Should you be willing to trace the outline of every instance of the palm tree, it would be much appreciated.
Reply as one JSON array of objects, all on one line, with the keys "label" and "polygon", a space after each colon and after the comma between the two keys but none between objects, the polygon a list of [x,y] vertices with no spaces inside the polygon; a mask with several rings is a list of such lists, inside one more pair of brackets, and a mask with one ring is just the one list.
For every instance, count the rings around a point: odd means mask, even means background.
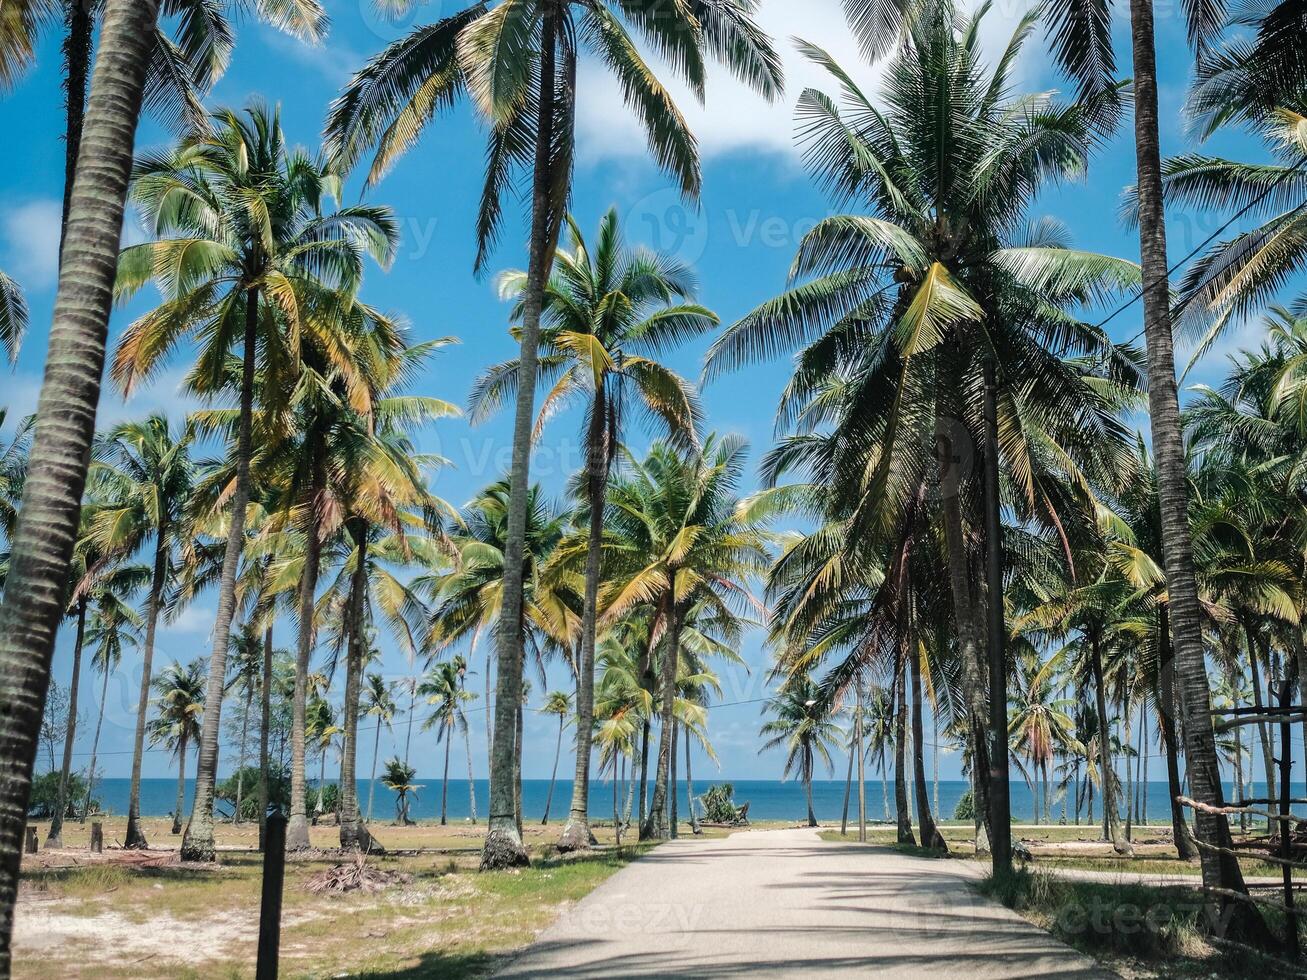
[{"label": "palm tree", "polygon": [[465,734],[467,730],[467,720],[463,705],[476,696],[463,688],[457,666],[451,661],[445,661],[437,664],[428,672],[419,688],[419,692],[435,710],[431,716],[424,724],[424,729],[436,728],[438,743],[443,741],[445,745],[440,812],[440,825],[447,825],[447,801],[450,749],[456,729]]},{"label": "palm tree", "polygon": [[22,837],[55,636],[63,613],[67,571],[76,539],[98,403],[116,254],[118,250],[132,154],[158,6],[153,0],[107,0],[85,125],[86,141],[95,146],[95,163],[75,182],[42,389],[21,518],[11,541],[12,561],[0,610],[0,674],[17,679],[0,725],[0,744],[6,746],[3,762],[8,773],[0,801],[0,951],[0,977],[9,973],[13,905],[16,895]]},{"label": "palm tree", "polygon": [[641,828],[641,839],[666,838],[671,832],[667,814],[675,723],[676,687],[685,630],[692,614],[709,615],[725,622],[752,601],[745,583],[769,565],[769,539],[760,521],[748,512],[737,495],[746,449],[742,439],[708,437],[701,449],[682,453],[666,442],[656,442],[643,462],[632,462],[610,486],[606,527],[612,539],[613,573],[603,604],[605,618],[616,619],[643,605],[651,614],[641,673],[653,677],[655,661],[661,702],[659,755],[650,810]]},{"label": "palm tree", "polygon": [[[411,584],[414,591],[430,596],[431,611],[428,644],[434,651],[468,638],[474,646],[480,635],[496,630],[504,614],[505,579],[504,552],[507,536],[510,495],[508,481],[500,481],[484,489],[462,511],[462,528],[450,538],[456,553],[453,570],[422,577]],[[572,576],[561,574],[550,563],[566,533],[567,519],[537,486],[532,488],[527,526],[523,574],[527,596],[522,610],[524,630],[539,666],[551,652],[570,647],[571,638],[577,634],[581,601]],[[521,746],[513,737],[514,772],[520,772]],[[517,710],[512,720],[516,731]]]},{"label": "palm tree", "polygon": [[94,788],[98,751],[108,693],[109,677],[120,664],[124,650],[138,646],[138,631],[144,622],[134,608],[133,595],[147,585],[151,577],[151,569],[147,566],[118,566],[109,574],[96,580],[92,609],[87,625],[85,642],[91,651],[91,665],[103,674],[96,725],[87,772],[87,793],[79,820],[84,822],[88,814]]},{"label": "palm tree", "polygon": [[528,862],[511,810],[514,791],[513,713],[520,702],[524,639],[515,626],[523,621],[524,581],[521,577],[530,491],[529,460],[542,310],[555,246],[571,192],[578,48],[584,44],[617,79],[625,100],[645,126],[653,156],[690,198],[698,195],[700,175],[695,143],[672,99],[647,66],[626,27],[631,26],[655,49],[669,53],[675,70],[702,100],[707,54],[716,58],[769,99],[782,87],[779,60],[751,17],[752,5],[742,0],[692,0],[669,7],[653,0],[635,3],[606,0],[480,0],[436,24],[420,27],[385,50],[360,71],[333,106],[327,126],[330,149],[348,168],[371,146],[378,147],[368,179],[377,182],[396,158],[413,144],[424,125],[466,91],[490,128],[487,178],[478,220],[478,269],[484,262],[502,224],[501,196],[517,170],[530,166],[532,194],[527,279],[522,295],[521,342],[510,485],[511,512],[506,545],[505,624],[497,636],[500,652],[491,773],[491,821],[483,849],[483,867],[490,870]]},{"label": "palm tree", "polygon": [[[1149,0],[1130,0],[1139,238],[1144,289],[1142,293],[1148,374],[1149,413],[1158,484],[1171,642],[1180,683],[1179,702],[1186,748],[1186,768],[1193,797],[1214,807],[1224,803],[1210,708],[1210,693],[1202,633],[1202,615],[1188,507],[1189,496],[1177,385],[1164,208],[1153,3]],[[1243,893],[1246,889],[1238,863],[1221,849],[1232,845],[1228,822],[1223,814],[1197,811],[1198,837],[1214,847],[1201,850],[1204,885]],[[1186,7],[1190,41],[1203,54],[1225,19],[1223,2]],[[1085,0],[1056,0],[1055,9],[1067,12],[1059,33],[1069,47],[1079,47],[1085,17],[1076,15],[1092,5]],[[1081,85],[1101,85],[1114,70],[1106,17],[1098,18],[1104,38],[1096,47],[1106,54],[1087,66]],[[1228,898],[1221,903],[1237,925],[1256,931],[1264,929],[1254,907]]]},{"label": "palm tree", "polygon": [[[677,262],[625,244],[615,209],[602,218],[593,252],[575,222],[567,218],[569,243],[555,254],[555,272],[545,290],[538,371],[541,381],[551,386],[536,423],[537,434],[548,419],[581,398],[586,402],[584,502],[588,515],[602,515],[611,466],[625,438],[624,425],[632,400],[675,441],[694,444],[701,413],[693,386],[652,358],[717,325],[716,315],[691,302],[695,285],[692,273]],[[593,712],[596,627],[602,551],[602,520],[590,516],[584,563],[585,584],[577,694],[576,763],[570,812],[558,845],[563,852],[588,848],[591,837],[587,817]],[[473,421],[501,406],[519,385],[521,371],[518,359],[491,367],[478,381],[471,396]],[[518,299],[513,319],[521,318],[528,276],[512,271],[501,278],[500,292]]]},{"label": "palm tree", "polygon": [[403,826],[411,825],[413,821],[409,818],[409,797],[417,798],[417,791],[423,787],[412,782],[417,770],[396,757],[387,761],[382,783],[387,788],[396,793],[396,824]]},{"label": "palm tree", "polygon": [[[992,69],[982,59],[978,38],[984,12],[960,20],[952,3],[917,3],[886,71],[886,93],[876,102],[825,51],[805,43],[802,50],[840,84],[842,101],[812,89],[802,95],[796,114],[810,169],[842,199],[862,202],[868,212],[827,218],[805,237],[793,266],[794,288],[745,317],[716,342],[709,356],[708,374],[803,347],[778,420],[800,433],[776,454],[776,468],[812,463],[822,502],[843,502],[844,534],[878,554],[894,554],[895,538],[922,537],[908,517],[938,506],[945,548],[941,571],[950,585],[964,696],[976,760],[978,809],[1001,835],[1007,824],[1005,793],[997,786],[992,816],[989,805],[990,748],[1006,753],[1005,718],[991,718],[988,703],[1002,704],[1004,672],[986,667],[978,590],[970,572],[975,554],[985,554],[990,571],[1002,572],[998,489],[1044,527],[1059,525],[1061,503],[1048,486],[1049,471],[1072,461],[1080,480],[1109,469],[1119,453],[1118,394],[1084,379],[1091,372],[1081,356],[1102,360],[1116,385],[1131,378],[1135,370],[1099,330],[1070,316],[1065,309],[1137,283],[1139,270],[1126,262],[1071,249],[1059,228],[1025,220],[1032,200],[1048,182],[1082,172],[1098,139],[1098,125],[1118,99],[1113,89],[1076,102],[1014,92],[1010,67],[1033,29],[1034,14],[1023,19]],[[983,482],[953,462],[966,442],[983,448]],[[999,653],[1002,603],[989,603],[990,653]],[[1050,459],[1043,445],[1051,438],[1071,459]],[[1000,837],[994,849],[996,868],[1005,868],[1009,857]],[[822,422],[839,419],[833,438],[815,432]],[[1097,450],[1084,453],[1086,430],[1095,436]],[[1021,476],[1005,489],[996,480],[1007,473]],[[986,588],[1000,594],[1002,581],[988,581]],[[1000,427],[1018,437],[996,440]]]},{"label": "palm tree", "polygon": [[[112,366],[115,381],[127,395],[158,369],[186,336],[199,338],[202,349],[187,382],[191,389],[210,399],[235,387],[239,404],[233,450],[235,469],[232,490],[221,498],[230,509],[218,596],[207,713],[194,811],[184,846],[188,860],[213,859],[212,798],[230,629],[235,610],[236,580],[251,489],[255,389],[260,347],[266,372],[260,392],[271,409],[283,409],[307,348],[316,348],[324,359],[349,372],[348,327],[330,307],[349,304],[360,283],[366,255],[386,266],[393,255],[399,233],[385,208],[358,206],[323,212],[323,198],[339,194],[339,175],[286,146],[277,111],[255,102],[242,115],[226,109],[214,113],[215,127],[187,137],[168,153],[143,157],[135,169],[132,198],[155,232],[155,240],[123,250],[115,293],[124,300],[152,280],[164,291],[164,303],[131,325],[121,341]],[[227,360],[239,343],[242,354],[240,377],[234,379]],[[173,270],[178,260],[189,265],[182,275]]]},{"label": "palm tree", "polygon": [[558,720],[558,737],[554,763],[551,772],[551,779],[541,824],[547,825],[557,773],[558,762],[561,751],[562,737],[565,726],[573,717],[573,696],[565,691],[554,691],[547,694],[545,703],[539,710],[541,714],[557,716]]},{"label": "palm tree", "polygon": [[182,812],[184,804],[186,752],[189,745],[197,743],[200,732],[200,718],[204,710],[204,677],[207,667],[202,658],[194,661],[184,667],[175,661],[163,670],[152,682],[158,712],[148,727],[150,744],[164,746],[176,756],[179,767],[177,797],[171,833],[178,836],[182,830]]},{"label": "palm tree", "polygon": [[264,639],[255,622],[247,621],[231,639],[231,677],[226,690],[239,689],[243,695],[240,729],[240,744],[237,763],[237,782],[233,823],[240,824],[244,787],[243,780],[248,756],[247,751],[253,698],[262,681],[264,662]]},{"label": "palm tree", "polygon": [[787,778],[797,775],[804,785],[807,803],[807,818],[809,827],[818,827],[812,801],[812,782],[817,761],[823,762],[828,772],[834,771],[831,750],[838,745],[839,730],[835,719],[825,708],[819,687],[812,678],[792,673],[785,681],[780,691],[764,705],[763,713],[776,716],[762,726],[760,734],[766,738],[763,750],[783,747],[787,753],[782,777]]},{"label": "palm tree", "polygon": [[375,719],[376,723],[367,810],[367,822],[371,822],[373,814],[373,805],[375,792],[377,760],[381,731],[383,727],[390,731],[391,724],[398,709],[394,697],[394,684],[386,682],[383,676],[377,673],[368,673],[361,697],[361,710],[365,716]]},{"label": "palm tree", "polygon": [[1076,738],[1074,722],[1071,712],[1076,704],[1073,700],[1057,696],[1066,653],[1062,649],[1042,662],[1036,657],[1023,657],[1018,660],[1018,687],[1014,701],[1009,710],[1008,729],[1015,747],[1030,763],[1032,775],[1041,778],[1043,793],[1042,809],[1032,777],[1030,781],[1037,822],[1041,814],[1046,823],[1050,818],[1050,764],[1059,751],[1083,752]]},{"label": "palm tree", "polygon": [[155,639],[158,623],[172,578],[175,550],[181,542],[189,540],[186,509],[195,481],[195,468],[189,454],[195,437],[191,426],[173,427],[164,416],[155,414],[140,422],[124,422],[108,431],[95,447],[96,464],[92,474],[92,490],[101,501],[87,534],[103,554],[125,557],[153,544],[152,578],[146,600],[140,696],[138,704],[127,827],[124,843],[127,847],[142,848],[148,846],[140,825],[140,781]]},{"label": "palm tree", "polygon": [[25,297],[20,286],[0,269],[0,348],[3,348],[11,363],[16,362],[24,334],[28,326],[29,313]]}]

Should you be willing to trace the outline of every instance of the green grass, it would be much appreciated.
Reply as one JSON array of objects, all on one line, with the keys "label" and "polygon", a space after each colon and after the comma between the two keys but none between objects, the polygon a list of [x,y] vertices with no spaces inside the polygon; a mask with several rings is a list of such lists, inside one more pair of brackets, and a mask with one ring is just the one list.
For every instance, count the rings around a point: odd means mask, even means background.
[{"label": "green grass", "polygon": [[[979,891],[1023,915],[1062,941],[1116,969],[1127,966],[1126,975],[1137,974],[1141,968],[1152,976],[1167,978],[1238,978],[1285,975],[1282,962],[1246,949],[1212,941],[1211,918],[1202,894],[1187,886],[1152,886],[1120,882],[1106,883],[1067,879],[1034,870],[1017,870],[1003,880],[988,877],[976,886]],[[1276,936],[1283,925],[1281,916],[1269,910],[1265,922]]]}]

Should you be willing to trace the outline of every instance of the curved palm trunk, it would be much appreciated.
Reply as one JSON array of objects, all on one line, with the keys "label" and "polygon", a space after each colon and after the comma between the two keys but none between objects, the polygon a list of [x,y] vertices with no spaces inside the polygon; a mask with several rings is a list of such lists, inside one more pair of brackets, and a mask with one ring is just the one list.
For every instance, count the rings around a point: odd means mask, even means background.
[{"label": "curved palm trunk", "polygon": [[161,519],[157,534],[154,564],[150,591],[147,601],[146,629],[142,651],[142,674],[139,693],[130,785],[128,817],[124,840],[125,848],[148,848],[148,843],[140,827],[140,785],[146,725],[152,674],[152,662],[158,621],[169,562],[169,542],[170,528],[166,519]]},{"label": "curved palm trunk", "polygon": [[849,758],[843,802],[840,833],[843,837],[847,832],[848,818],[851,795],[855,751],[855,744],[851,739],[849,749]]},{"label": "curved palm trunk", "polygon": [[464,733],[468,780],[470,822],[474,825],[478,823],[476,800],[476,791],[474,778],[472,756],[470,744],[470,732],[465,728]]},{"label": "curved palm trunk", "polygon": [[[561,753],[561,745],[565,718],[560,715],[555,757],[551,774],[551,779],[541,825],[547,825],[556,781],[557,769]],[[560,850],[564,849],[560,841]]]},{"label": "curved palm trunk", "polygon": [[[306,539],[305,558],[299,590],[299,614],[296,669],[293,694],[291,736],[291,788],[290,811],[286,835],[286,847],[288,851],[307,849],[310,845],[307,805],[307,786],[305,762],[307,682],[314,640],[314,622],[315,600],[321,557],[321,542],[315,522],[311,521]],[[311,495],[315,508],[321,483],[319,479]]]},{"label": "curved palm trunk", "polygon": [[913,710],[912,716],[914,777],[920,836],[922,846],[947,852],[947,845],[938,830],[932,814],[924,763],[924,725],[922,715],[923,703],[920,659],[915,649],[908,649],[907,654],[911,671]]},{"label": "curved palm trunk", "polygon": [[56,804],[46,842],[47,847],[62,847],[62,829],[68,804],[68,785],[71,773],[72,755],[76,729],[81,660],[83,650],[87,609],[87,600],[83,598],[78,601],[76,637],[74,647],[67,722],[61,769],[56,799]]},{"label": "curved palm trunk", "polygon": [[516,742],[516,714],[520,711],[525,650],[523,633],[525,537],[529,488],[529,471],[543,295],[552,261],[551,248],[561,216],[554,213],[552,159],[555,125],[557,9],[546,6],[542,19],[533,177],[532,218],[527,281],[523,297],[522,333],[519,359],[520,371],[514,423],[509,507],[504,554],[503,599],[497,636],[498,680],[495,705],[493,748],[490,763],[490,796],[488,830],[483,845],[481,870],[492,870],[529,864],[529,858],[521,837]]},{"label": "curved palm trunk", "polygon": [[1175,729],[1176,703],[1174,684],[1174,658],[1170,635],[1169,614],[1165,605],[1158,608],[1158,626],[1160,649],[1160,662],[1158,672],[1158,720],[1167,767],[1168,792],[1174,842],[1179,859],[1189,861],[1198,860],[1198,849],[1193,841],[1183,808],[1177,800],[1182,793],[1178,755],[1178,740]]},{"label": "curved palm trunk", "polygon": [[250,467],[252,452],[252,417],[256,360],[259,295],[256,288],[246,292],[246,300],[236,460],[236,482],[231,504],[230,519],[218,589],[218,602],[214,629],[192,812],[181,850],[183,860],[211,861],[215,858],[213,809],[221,729],[221,713],[225,687],[230,630],[236,607],[236,577],[243,547],[246,516],[250,494]]},{"label": "curved palm trunk", "polygon": [[368,529],[365,522],[356,519],[350,528],[356,551],[356,565],[351,584],[349,637],[348,641],[343,719],[344,730],[342,743],[341,780],[339,799],[339,839],[341,848],[373,852],[381,850],[362,822],[358,805],[357,774],[358,723],[365,654],[365,638],[364,634],[368,557]]},{"label": "curved palm trunk", "polygon": [[1133,848],[1121,832],[1114,778],[1115,772],[1111,746],[1110,727],[1106,707],[1106,695],[1099,634],[1095,627],[1090,632],[1091,667],[1093,674],[1095,700],[1099,720],[1097,741],[1101,778],[1105,839],[1110,840],[1116,853],[1124,855],[1133,855]]},{"label": "curved palm trunk", "polygon": [[990,833],[988,715],[986,673],[982,660],[976,611],[977,605],[972,586],[970,564],[967,557],[963,520],[954,464],[954,451],[942,417],[936,423],[936,439],[941,463],[938,483],[944,520],[950,590],[957,629],[962,684],[968,712],[968,736],[972,742],[973,798],[975,814],[976,853],[989,851]]},{"label": "curved palm trunk", "polygon": [[87,779],[87,791],[80,815],[80,822],[84,823],[89,814],[94,786],[98,751],[104,715],[105,704],[107,700],[107,691],[109,671],[107,664],[103,672],[102,689],[97,719],[97,723],[93,740]]},{"label": "curved palm trunk", "polygon": [[178,761],[179,769],[176,802],[173,814],[173,820],[171,830],[172,835],[179,835],[182,831],[182,820],[181,816],[185,800],[185,786],[186,752],[188,745],[188,736],[184,731],[180,737],[178,749]]},{"label": "curved palm trunk", "polygon": [[0,978],[9,976],[13,913],[38,734],[45,706],[55,635],[64,612],[67,572],[76,538],[105,359],[105,341],[136,130],[158,12],[158,0],[108,0],[74,185],[46,363],[22,505],[11,545],[12,562],[0,611],[0,697],[7,709],[0,713],[0,933]]},{"label": "curved palm trunk", "polygon": [[905,669],[901,659],[896,669],[895,685],[897,690],[895,714],[895,757],[894,761],[895,801],[897,824],[897,839],[900,844],[915,845],[906,786],[906,770],[907,714]]},{"label": "curved palm trunk", "polygon": [[666,840],[671,836],[668,822],[668,780],[670,772],[674,721],[675,681],[679,658],[680,610],[673,609],[669,618],[666,649],[661,667],[661,724],[658,759],[651,802],[648,815],[640,831],[640,840]]},{"label": "curved palm trunk", "polygon": [[260,773],[258,789],[259,809],[258,819],[259,827],[259,851],[263,851],[265,846],[267,823],[267,813],[270,800],[270,790],[268,776],[270,760],[271,691],[272,683],[273,639],[273,627],[269,624],[264,633],[262,676],[260,695]]},{"label": "curved palm trunk", "polygon": [[[1130,0],[1131,30],[1134,72],[1135,136],[1144,315],[1148,361],[1148,393],[1154,452],[1157,464],[1162,536],[1185,741],[1187,772],[1194,798],[1208,805],[1223,804],[1210,706],[1210,695],[1201,631],[1201,614],[1188,513],[1188,495],[1169,303],[1168,266],[1162,191],[1153,0]],[[1238,861],[1229,855],[1205,849],[1201,853],[1204,885],[1247,893]],[[1201,811],[1196,818],[1198,837],[1209,844],[1228,848],[1232,842],[1226,817]],[[1245,903],[1227,900],[1224,904],[1240,932],[1244,926],[1264,932],[1265,928],[1256,910]]]},{"label": "curved palm trunk", "polygon": [[603,519],[610,453],[605,423],[608,414],[604,390],[601,381],[593,399],[587,446],[588,500],[590,515],[583,602],[580,669],[577,681],[577,722],[575,734],[576,759],[572,798],[568,820],[558,843],[560,851],[573,851],[589,847],[592,835],[588,823],[589,774],[593,735],[594,684],[598,593],[601,570]]}]

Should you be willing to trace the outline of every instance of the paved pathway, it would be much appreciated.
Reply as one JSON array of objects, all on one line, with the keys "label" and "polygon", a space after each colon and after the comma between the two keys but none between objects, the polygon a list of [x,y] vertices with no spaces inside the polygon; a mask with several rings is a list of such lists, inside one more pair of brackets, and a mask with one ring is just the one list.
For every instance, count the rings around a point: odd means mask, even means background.
[{"label": "paved pathway", "polygon": [[761,977],[863,976],[917,978],[1104,978],[1112,975],[1006,909],[977,895],[967,884],[976,874],[966,863],[909,857],[888,849],[823,842],[811,829],[742,833],[715,840],[680,839],[663,846],[619,872],[566,913],[498,977]]}]

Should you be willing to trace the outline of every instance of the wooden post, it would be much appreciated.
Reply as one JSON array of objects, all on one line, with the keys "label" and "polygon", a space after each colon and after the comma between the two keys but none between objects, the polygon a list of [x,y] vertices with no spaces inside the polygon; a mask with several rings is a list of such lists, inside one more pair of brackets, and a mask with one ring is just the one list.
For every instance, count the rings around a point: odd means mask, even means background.
[{"label": "wooden post", "polygon": [[38,841],[38,831],[36,827],[32,826],[26,826],[25,854],[37,854],[39,846]]},{"label": "wooden post", "polygon": [[[1293,823],[1281,818],[1279,829],[1281,845],[1281,855],[1286,862],[1282,867],[1282,876],[1284,891],[1286,946],[1289,959],[1296,961],[1299,957],[1299,941],[1297,917],[1294,907],[1294,892],[1291,867]],[[1291,717],[1287,710],[1290,705],[1290,682],[1286,679],[1280,682],[1279,698],[1281,707],[1279,777],[1281,790],[1279,804],[1279,813],[1282,818],[1289,817],[1291,802]]]},{"label": "wooden post", "polygon": [[94,821],[91,826],[90,849],[92,853],[102,853],[103,847],[103,823],[100,821]]},{"label": "wooden post", "polygon": [[283,891],[287,819],[285,815],[279,812],[267,817],[262,884],[262,891],[256,973],[256,980],[276,980],[278,973],[280,926]]}]

